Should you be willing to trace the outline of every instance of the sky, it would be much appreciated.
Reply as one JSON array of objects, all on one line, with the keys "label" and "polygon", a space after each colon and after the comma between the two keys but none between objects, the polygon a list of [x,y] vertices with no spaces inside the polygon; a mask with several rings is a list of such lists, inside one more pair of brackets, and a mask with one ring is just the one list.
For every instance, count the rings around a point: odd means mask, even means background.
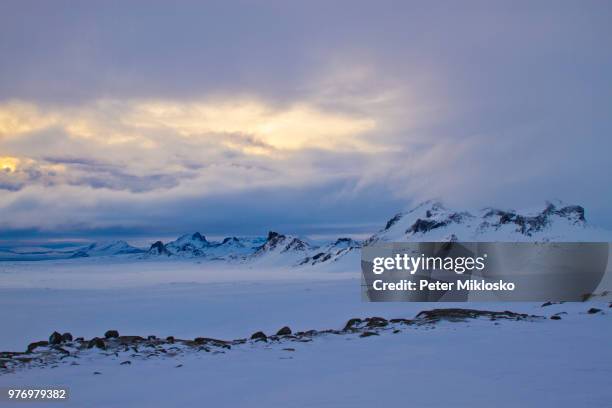
[{"label": "sky", "polygon": [[310,236],[374,232],[394,214],[428,199],[440,199],[450,207],[539,208],[552,199],[585,206],[588,221],[612,230],[612,159],[612,3],[604,1],[467,1],[463,2],[357,1],[197,1],[1,1],[0,10],[0,239],[85,238],[169,236],[196,230],[208,235],[263,235],[270,229]]}]

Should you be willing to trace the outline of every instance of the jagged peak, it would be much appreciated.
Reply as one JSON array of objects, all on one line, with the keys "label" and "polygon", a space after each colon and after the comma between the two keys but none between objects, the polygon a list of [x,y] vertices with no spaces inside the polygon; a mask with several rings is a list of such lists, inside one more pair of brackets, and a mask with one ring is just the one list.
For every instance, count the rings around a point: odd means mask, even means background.
[{"label": "jagged peak", "polygon": [[150,247],[148,252],[152,254],[160,254],[158,255],[165,254],[169,254],[169,253],[166,248],[162,241],[155,241]]},{"label": "jagged peak", "polygon": [[176,241],[182,242],[185,241],[189,241],[204,242],[202,243],[208,242],[205,236],[203,235],[199,232],[195,232],[191,234],[186,234],[179,237]]},{"label": "jagged peak", "polygon": [[277,232],[273,231],[269,231],[267,237],[267,241],[272,241],[286,238],[286,236]]}]

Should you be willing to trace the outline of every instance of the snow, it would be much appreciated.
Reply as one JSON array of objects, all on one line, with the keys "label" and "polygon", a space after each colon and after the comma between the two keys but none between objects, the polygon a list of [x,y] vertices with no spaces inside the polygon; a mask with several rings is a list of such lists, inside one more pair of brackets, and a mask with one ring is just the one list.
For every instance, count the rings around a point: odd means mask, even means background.
[{"label": "snow", "polygon": [[[0,386],[23,387],[35,384],[54,384],[70,387],[71,399],[61,405],[98,407],[119,406],[131,407],[200,406],[233,407],[237,406],[340,407],[393,406],[406,404],[422,407],[472,406],[607,407],[612,396],[610,386],[612,356],[609,346],[612,329],[610,314],[586,315],[587,304],[554,305],[546,308],[531,304],[518,304],[518,309],[549,315],[563,310],[570,312],[559,321],[513,322],[472,321],[465,323],[442,323],[431,328],[409,328],[397,334],[388,331],[373,337],[325,335],[307,343],[273,344],[258,343],[236,346],[222,354],[196,352],[178,357],[135,359],[128,355],[106,356],[94,349],[76,362],[80,365],[60,365],[55,368],[35,368],[0,377]],[[201,302],[200,314],[219,314],[229,322],[226,329],[239,329],[244,336],[250,334],[257,320],[275,329],[290,321],[289,315],[310,316],[310,327],[326,328],[335,320],[334,328],[344,325],[335,311],[339,305],[348,316],[389,312],[375,305],[348,301],[348,296],[330,297],[351,287],[335,282],[313,287],[298,299],[286,304],[288,297],[299,293],[298,287],[279,286],[270,290],[262,288],[253,295],[252,289],[240,285],[234,299],[246,298],[266,303],[264,307],[229,300],[223,291],[214,299]],[[432,305],[401,304],[393,305],[395,313],[411,317],[412,310]],[[182,306],[173,309],[170,302],[163,302],[172,312],[156,317],[167,325],[183,311]],[[215,321],[204,324],[194,320],[200,334],[214,332]],[[123,306],[134,306],[140,299],[128,301],[124,298],[116,312]],[[250,306],[255,308],[241,320],[239,310]],[[127,312],[143,316],[145,307]],[[292,311],[285,316],[277,315],[279,309]],[[188,309],[195,298],[186,299]],[[131,365],[120,365],[128,359]],[[314,301],[331,299],[321,304]],[[290,347],[296,351],[282,350]]]},{"label": "snow", "polygon": [[[286,324],[294,331],[341,329],[349,318],[371,316],[413,318],[419,311],[442,307],[458,307],[527,313],[547,317],[536,321],[490,321],[485,319],[405,327],[398,333],[384,329],[379,336],[363,338],[351,333],[318,335],[312,342],[246,343],[220,353],[191,351],[174,357],[133,358],[128,353],[108,354],[96,349],[86,350],[74,364],[26,368],[0,375],[0,387],[69,386],[71,399],[56,406],[121,407],[237,407],[352,407],[389,406],[444,407],[506,407],[527,406],[550,407],[609,407],[612,399],[612,309],[608,307],[612,298],[612,274],[609,269],[596,292],[602,295],[583,303],[566,303],[542,307],[540,303],[368,303],[361,300],[359,243],[346,240],[315,246],[289,235],[210,242],[200,235],[188,234],[166,245],[183,257],[117,253],[133,247],[121,242],[89,246],[90,257],[36,261],[0,261],[0,350],[22,351],[31,341],[46,340],[54,330],[88,338],[103,336],[106,330],[115,329],[121,334],[181,338],[209,337],[227,339],[245,338],[260,330],[271,335]],[[526,241],[609,241],[609,235],[586,224],[577,208],[559,206],[535,213],[454,211],[431,201],[397,217],[366,242],[435,240]],[[321,252],[331,256],[322,263],[311,258]],[[600,308],[603,312],[587,314],[590,307]],[[561,312],[561,321],[547,318]],[[16,251],[5,250],[13,260]]]},{"label": "snow", "polygon": [[[523,321],[444,323],[431,327],[409,327],[397,334],[387,331],[378,336],[360,338],[356,335],[324,335],[309,343],[271,344],[259,343],[236,346],[222,354],[196,352],[172,358],[132,359],[128,355],[106,356],[94,349],[77,361],[79,365],[62,364],[55,367],[23,369],[0,377],[0,388],[49,384],[69,386],[72,398],[61,405],[98,407],[233,406],[357,407],[388,404],[438,407],[455,406],[590,406],[609,406],[611,392],[612,354],[608,341],[612,338],[611,314],[606,302],[599,300],[586,303],[569,303],[544,307],[531,303],[506,303],[462,304],[453,306],[532,313],[547,316],[563,311],[562,320]],[[356,270],[332,273],[321,268],[256,269],[243,265],[186,261],[103,261],[91,258],[75,260],[3,263],[0,293],[0,319],[3,323],[0,349],[23,350],[30,341],[46,339],[53,330],[70,331],[74,336],[99,337],[108,329],[117,329],[121,334],[169,336],[188,339],[200,336],[228,339],[247,337],[258,329],[270,334],[286,325],[296,330],[341,328],[349,318],[372,316],[413,318],[420,310],[453,305],[410,303],[362,303]],[[605,313],[585,314],[593,306],[603,309]],[[132,364],[120,365],[128,358]]]}]

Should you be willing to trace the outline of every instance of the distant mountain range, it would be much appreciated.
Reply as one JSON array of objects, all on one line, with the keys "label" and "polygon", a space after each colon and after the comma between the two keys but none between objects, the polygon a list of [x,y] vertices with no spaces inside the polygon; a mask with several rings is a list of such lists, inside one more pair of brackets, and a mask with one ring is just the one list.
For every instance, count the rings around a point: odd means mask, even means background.
[{"label": "distant mountain range", "polygon": [[607,232],[593,228],[587,224],[584,208],[580,206],[548,203],[543,210],[534,212],[521,212],[491,208],[486,208],[476,213],[452,210],[437,201],[427,201],[408,211],[399,213],[388,220],[384,227],[364,241],[343,237],[320,245],[316,245],[302,238],[270,231],[266,237],[228,237],[220,241],[210,241],[198,232],[187,234],[167,243],[158,240],[148,248],[137,248],[124,241],[116,241],[105,243],[94,243],[83,247],[61,250],[40,248],[0,249],[0,260],[32,260],[122,256],[136,259],[193,258],[210,261],[269,263],[293,266],[327,264],[332,263],[351,254],[357,254],[362,246],[378,242],[432,241],[439,242],[458,241],[515,242],[535,241],[540,242],[609,241],[611,235]]}]

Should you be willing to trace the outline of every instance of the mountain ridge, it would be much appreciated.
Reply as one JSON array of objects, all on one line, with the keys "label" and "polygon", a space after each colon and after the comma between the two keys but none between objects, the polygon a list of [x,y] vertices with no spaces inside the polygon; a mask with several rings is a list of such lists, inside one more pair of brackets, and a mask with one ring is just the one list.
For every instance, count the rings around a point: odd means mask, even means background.
[{"label": "mountain ridge", "polygon": [[[543,209],[529,212],[487,207],[475,212],[449,209],[442,202],[431,200],[422,203],[409,210],[397,213],[389,219],[382,228],[364,240],[356,240],[349,237],[341,237],[318,245],[302,237],[271,231],[264,237],[245,237],[229,236],[219,241],[209,240],[199,232],[185,234],[170,242],[155,241],[148,249],[135,247],[122,240],[117,241],[94,243],[69,251],[49,251],[49,259],[128,256],[138,259],[154,259],[158,257],[180,258],[249,263],[273,263],[295,266],[310,266],[333,263],[366,246],[378,242],[440,241],[533,242],[610,241],[610,232],[595,229],[588,224],[583,206],[548,202]],[[13,252],[5,250],[0,252],[0,260],[44,259],[45,252]]]}]

